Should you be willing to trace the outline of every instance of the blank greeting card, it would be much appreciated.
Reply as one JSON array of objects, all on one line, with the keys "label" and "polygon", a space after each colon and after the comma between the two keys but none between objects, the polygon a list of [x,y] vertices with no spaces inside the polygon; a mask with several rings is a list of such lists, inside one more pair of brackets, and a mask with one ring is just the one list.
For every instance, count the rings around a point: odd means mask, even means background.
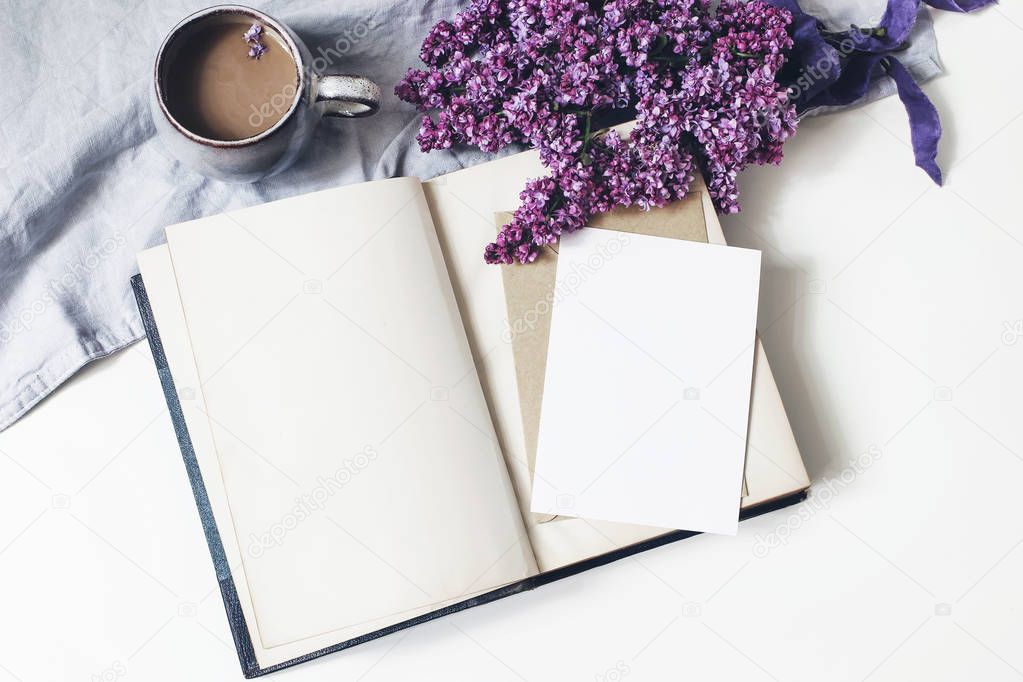
[{"label": "blank greeting card", "polygon": [[737,529],[748,424],[759,289],[760,257],[759,251],[598,229],[585,229],[561,240],[531,503],[534,512],[733,535]]}]

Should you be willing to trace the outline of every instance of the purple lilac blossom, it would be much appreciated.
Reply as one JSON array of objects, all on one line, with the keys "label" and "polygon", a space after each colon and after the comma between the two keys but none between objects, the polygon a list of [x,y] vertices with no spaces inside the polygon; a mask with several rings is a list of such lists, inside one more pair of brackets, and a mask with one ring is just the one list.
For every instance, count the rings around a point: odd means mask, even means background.
[{"label": "purple lilac blossom", "polygon": [[253,24],[243,35],[243,39],[247,42],[259,41],[263,28],[260,24]]},{"label": "purple lilac blossom", "polygon": [[[620,206],[656,207],[683,197],[697,172],[702,172],[718,210],[729,213],[739,211],[736,174],[749,164],[780,163],[783,143],[796,131],[796,111],[778,77],[792,40],[787,30],[792,15],[761,0],[610,0],[602,3],[579,0],[475,0],[452,20],[437,23],[425,38],[420,55],[427,68],[410,69],[395,93],[425,113],[417,140],[424,151],[468,144],[493,152],[515,143],[536,147],[550,176],[530,180],[520,195],[521,203],[512,220],[484,252],[487,263],[531,263],[542,247],[583,226],[591,215]],[[618,110],[628,112],[637,121],[627,138],[594,125],[601,115]]]},{"label": "purple lilac blossom", "polygon": [[249,47],[248,56],[258,60],[262,55],[266,53],[268,48],[261,42],[263,27],[259,24],[254,24],[243,34],[243,38]]}]

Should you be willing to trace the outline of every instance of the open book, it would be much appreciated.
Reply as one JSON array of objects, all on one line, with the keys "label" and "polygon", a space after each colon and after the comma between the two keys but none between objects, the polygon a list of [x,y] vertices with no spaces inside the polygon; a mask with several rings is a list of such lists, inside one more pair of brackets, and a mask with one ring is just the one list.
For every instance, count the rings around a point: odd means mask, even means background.
[{"label": "open book", "polygon": [[[398,178],[329,190],[168,227],[167,244],[139,254],[140,274],[133,282],[203,523],[244,675],[253,677],[372,639],[411,625],[537,586],[694,533],[573,518],[555,521],[529,512],[533,391],[521,401],[524,356],[508,336],[508,308],[501,268],[482,264],[481,247],[495,235],[495,213],[513,208],[524,179],[542,173],[536,154],[525,153],[426,181]],[[742,518],[799,501],[809,483],[767,362],[757,345]],[[699,222],[708,242],[724,243],[704,190],[662,213],[664,221]],[[529,277],[526,265],[515,276]]]}]

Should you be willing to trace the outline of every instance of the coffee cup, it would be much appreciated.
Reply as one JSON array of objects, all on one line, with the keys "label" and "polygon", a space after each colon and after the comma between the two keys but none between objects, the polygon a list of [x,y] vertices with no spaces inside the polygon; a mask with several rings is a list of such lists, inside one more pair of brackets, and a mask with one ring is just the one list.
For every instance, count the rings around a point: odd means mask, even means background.
[{"label": "coffee cup", "polygon": [[345,74],[318,74],[311,68],[312,56],[302,40],[286,25],[260,11],[240,5],[219,5],[196,12],[182,20],[168,33],[157,54],[150,100],[153,118],[160,138],[171,153],[186,166],[206,176],[230,182],[252,182],[276,174],[293,164],[311,139],[315,126],[322,116],[357,118],[374,114],[379,107],[380,89],[374,82],[360,76]]}]

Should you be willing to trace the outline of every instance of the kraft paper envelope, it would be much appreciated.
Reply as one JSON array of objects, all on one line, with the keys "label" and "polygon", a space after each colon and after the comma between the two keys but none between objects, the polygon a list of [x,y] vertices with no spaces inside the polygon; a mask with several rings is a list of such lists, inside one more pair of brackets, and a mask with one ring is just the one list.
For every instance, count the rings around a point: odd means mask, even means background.
[{"label": "kraft paper envelope", "polygon": [[[551,303],[554,299],[557,262],[557,246],[549,245],[542,251],[535,261],[527,266],[503,266],[502,270],[508,313],[506,337],[512,344],[522,417],[528,464],[531,476],[534,471],[549,340]],[[682,200],[661,208],[645,211],[635,207],[619,209],[591,218],[589,225],[593,228],[613,229],[624,232],[708,243],[708,236],[702,196],[706,190],[701,178],[696,178],[689,194]],[[499,228],[511,221],[511,212],[496,213],[496,222]],[[556,516],[533,514],[539,521],[553,520]],[[748,487],[744,477],[742,492],[743,497],[748,496]]]}]

